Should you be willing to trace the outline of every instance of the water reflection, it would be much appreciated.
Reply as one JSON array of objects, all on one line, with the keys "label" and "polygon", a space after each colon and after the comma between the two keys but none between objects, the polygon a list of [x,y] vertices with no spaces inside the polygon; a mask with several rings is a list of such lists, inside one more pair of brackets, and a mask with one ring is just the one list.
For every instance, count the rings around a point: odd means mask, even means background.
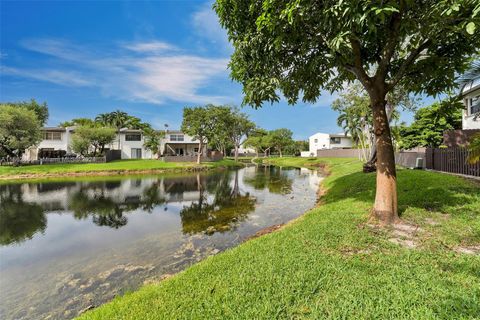
[{"label": "water reflection", "polygon": [[317,173],[310,171],[288,170],[272,167],[249,167],[240,170],[170,176],[147,176],[140,178],[110,178],[81,181],[33,183],[0,184],[0,319],[37,319],[49,317],[56,319],[71,319],[88,306],[103,303],[128,290],[135,290],[145,281],[182,270],[187,266],[240,243],[263,228],[291,220],[313,206],[316,200],[315,192],[320,179]]},{"label": "water reflection", "polygon": [[23,201],[20,185],[6,185],[0,187],[0,245],[6,245],[31,239],[37,232],[44,232],[47,224],[47,219],[43,209],[40,205]]},{"label": "water reflection", "polygon": [[231,230],[247,217],[248,213],[252,211],[255,207],[255,198],[251,197],[249,193],[242,195],[239,189],[239,183],[238,170],[233,175],[233,186],[230,182],[230,178],[228,174],[217,175],[217,179],[207,180],[203,182],[199,179],[197,184],[198,194],[198,200],[183,208],[180,212],[182,223],[182,229],[184,233],[191,234],[205,231],[208,235],[217,232],[223,232]]},{"label": "water reflection", "polygon": [[[255,206],[255,198],[247,192],[242,193],[239,188],[239,171],[226,171],[209,175],[193,175],[168,178],[162,177],[155,178],[105,181],[25,184],[8,184],[0,185],[0,216],[1,244],[6,245],[31,239],[35,233],[45,231],[47,219],[45,213],[62,212],[71,212],[74,218],[79,220],[90,219],[96,226],[118,229],[128,225],[128,214],[140,210],[151,214],[156,207],[163,205],[166,211],[168,204],[179,202],[183,204],[180,214],[183,233],[188,234],[204,232],[209,234],[231,230],[248,216]],[[243,177],[243,182],[258,190],[265,189],[272,193],[285,194],[291,192],[293,180],[276,167],[256,167],[253,174]]]},{"label": "water reflection", "polygon": [[285,170],[290,170],[282,168],[273,166],[257,166],[254,174],[244,179],[245,183],[253,187],[257,190],[261,190],[268,189],[269,192],[280,194],[287,194],[292,192],[292,188],[293,180],[287,175],[285,175]]}]

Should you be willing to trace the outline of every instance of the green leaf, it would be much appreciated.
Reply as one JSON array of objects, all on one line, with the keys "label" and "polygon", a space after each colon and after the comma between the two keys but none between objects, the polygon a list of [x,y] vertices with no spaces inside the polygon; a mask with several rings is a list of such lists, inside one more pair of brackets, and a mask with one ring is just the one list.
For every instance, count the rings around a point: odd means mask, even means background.
[{"label": "green leaf", "polygon": [[466,29],[467,33],[473,35],[475,31],[476,27],[475,23],[474,22],[470,22],[466,25]]}]

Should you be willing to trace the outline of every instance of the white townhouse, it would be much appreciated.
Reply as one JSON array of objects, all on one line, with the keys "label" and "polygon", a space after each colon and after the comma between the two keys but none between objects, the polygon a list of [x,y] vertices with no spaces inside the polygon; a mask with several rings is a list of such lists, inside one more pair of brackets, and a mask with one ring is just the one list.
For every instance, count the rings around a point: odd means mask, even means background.
[{"label": "white townhouse", "polygon": [[[176,130],[166,130],[161,146],[160,150],[161,154],[171,156],[173,155],[178,156],[193,156],[198,153],[199,145],[199,141],[192,137],[183,133],[183,132]],[[206,146],[204,146],[203,154],[205,152]]]},{"label": "white townhouse", "polygon": [[[39,144],[26,150],[23,156],[23,160],[35,160],[48,157],[54,152],[61,152],[64,154],[74,154],[71,148],[72,138],[76,127],[44,127],[42,130],[42,139]],[[154,154],[144,146],[145,142],[145,136],[141,130],[122,128],[117,135],[114,141],[110,144],[106,146],[106,150],[121,150],[121,159],[151,159],[158,158],[159,155]],[[165,131],[165,137],[161,139],[160,154],[181,156],[194,155],[198,152],[198,141],[180,131],[173,131]]]},{"label": "white townhouse", "polygon": [[480,77],[470,82],[465,85],[462,90],[462,94],[463,101],[465,108],[462,114],[462,130],[480,129]]},{"label": "white townhouse", "polygon": [[23,160],[35,160],[44,157],[44,153],[51,151],[58,151],[62,150],[67,153],[71,153],[71,141],[74,127],[45,127],[41,129],[42,133],[42,139],[38,145],[27,149],[23,155]]},{"label": "white townhouse", "polygon": [[309,148],[308,152],[304,151],[301,153],[303,157],[317,156],[317,150],[326,149],[337,149],[352,148],[352,141],[351,137],[342,133],[338,134],[321,133],[319,132],[309,137]]},{"label": "white townhouse", "polygon": [[142,130],[122,128],[124,129],[121,129],[114,142],[108,146],[110,150],[121,150],[121,159],[151,159],[157,157],[152,152],[144,147],[145,137]]}]

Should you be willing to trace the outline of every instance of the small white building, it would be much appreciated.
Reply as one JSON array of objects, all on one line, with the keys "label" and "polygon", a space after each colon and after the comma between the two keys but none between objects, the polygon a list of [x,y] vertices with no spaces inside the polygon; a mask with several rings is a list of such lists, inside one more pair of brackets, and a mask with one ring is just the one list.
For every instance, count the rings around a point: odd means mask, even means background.
[{"label": "small white building", "polygon": [[462,90],[462,96],[465,109],[462,114],[462,129],[465,130],[476,129],[480,129],[480,77],[470,82],[465,85]]},{"label": "small white building", "polygon": [[326,149],[337,149],[352,148],[352,141],[351,137],[342,133],[340,134],[335,134],[321,133],[319,132],[309,137],[309,151],[303,151],[301,154],[302,157],[313,157],[317,155],[317,150]]}]

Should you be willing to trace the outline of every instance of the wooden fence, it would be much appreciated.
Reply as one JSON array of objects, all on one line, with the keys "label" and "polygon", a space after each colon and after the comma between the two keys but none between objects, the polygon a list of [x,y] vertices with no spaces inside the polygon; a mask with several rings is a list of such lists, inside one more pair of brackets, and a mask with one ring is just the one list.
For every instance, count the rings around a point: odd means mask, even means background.
[{"label": "wooden fence", "polygon": [[426,168],[429,169],[446,172],[460,174],[476,176],[480,176],[480,162],[473,164],[468,163],[467,159],[469,152],[467,149],[463,148],[426,148]]}]

